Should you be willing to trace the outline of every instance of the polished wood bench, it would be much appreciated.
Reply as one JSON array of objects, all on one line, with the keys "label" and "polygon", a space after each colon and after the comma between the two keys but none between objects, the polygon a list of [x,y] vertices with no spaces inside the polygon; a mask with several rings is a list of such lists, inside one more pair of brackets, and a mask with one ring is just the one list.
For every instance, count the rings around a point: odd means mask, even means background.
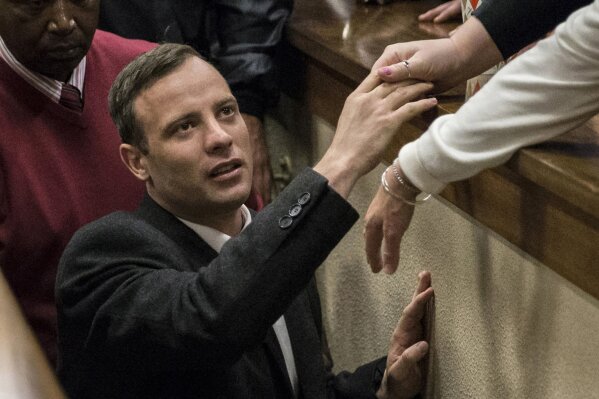
[{"label": "polished wood bench", "polygon": [[[468,180],[451,184],[440,195],[596,298],[599,296],[599,120],[593,119],[585,125],[550,141],[518,151],[507,164],[484,172]],[[288,47],[285,92],[306,106],[308,110],[335,125],[346,97],[363,79],[386,46],[391,43],[443,37],[456,27],[457,23],[442,24],[418,23],[416,16],[441,2],[430,0],[402,0],[383,6],[366,5],[350,0],[304,0],[296,3],[287,33]],[[417,138],[438,114],[455,112],[463,102],[463,87],[459,87],[439,97],[440,102],[437,111],[416,119],[401,129],[395,142],[386,155],[387,163],[393,159],[402,145]]]}]

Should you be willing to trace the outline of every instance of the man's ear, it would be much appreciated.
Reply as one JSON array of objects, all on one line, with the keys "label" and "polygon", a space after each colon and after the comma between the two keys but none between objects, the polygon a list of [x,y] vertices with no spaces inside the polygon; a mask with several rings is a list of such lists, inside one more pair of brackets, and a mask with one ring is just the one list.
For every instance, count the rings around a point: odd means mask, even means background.
[{"label": "man's ear", "polygon": [[150,177],[149,171],[147,170],[146,163],[145,155],[136,147],[129,144],[122,143],[119,148],[121,158],[124,163],[131,172],[135,177],[142,181],[147,181]]}]

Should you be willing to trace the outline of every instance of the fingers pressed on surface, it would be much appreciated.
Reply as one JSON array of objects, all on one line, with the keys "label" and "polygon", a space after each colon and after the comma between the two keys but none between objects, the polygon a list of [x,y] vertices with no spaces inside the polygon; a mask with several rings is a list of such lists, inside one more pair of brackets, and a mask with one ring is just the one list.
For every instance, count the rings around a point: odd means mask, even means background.
[{"label": "fingers pressed on surface", "polygon": [[461,5],[459,0],[451,0],[436,7],[418,16],[418,20],[422,22],[433,22],[438,23],[445,22],[451,19],[461,16]]},{"label": "fingers pressed on surface", "polygon": [[440,15],[450,4],[450,2],[446,2],[418,16],[418,20],[422,22],[427,22],[432,21]]},{"label": "fingers pressed on surface", "polygon": [[454,14],[450,7],[448,7],[442,11],[439,15],[435,17],[433,21],[436,23],[440,23],[445,22],[453,18]]},{"label": "fingers pressed on surface", "polygon": [[453,0],[444,4],[448,5],[442,11],[434,20],[435,23],[440,23],[448,21],[454,19],[461,19],[461,4],[459,0]]},{"label": "fingers pressed on surface", "polygon": [[427,302],[430,300],[434,293],[433,287],[429,287],[425,291],[415,296],[412,300],[404,309],[402,315],[400,319],[400,326],[403,328],[407,328],[415,324],[420,322],[424,314]]},{"label": "fingers pressed on surface", "polygon": [[403,352],[393,364],[389,367],[388,372],[396,378],[400,380],[404,377],[410,374],[410,369],[417,365],[417,363],[425,357],[428,352],[429,346],[426,341],[419,341],[408,348]]},{"label": "fingers pressed on surface", "polygon": [[434,293],[432,286],[421,294],[419,294],[419,298],[413,299],[404,309],[397,325],[397,329],[405,331],[421,327],[421,322],[425,312],[427,302],[431,299]]},{"label": "fingers pressed on surface", "polygon": [[424,290],[424,291],[420,293],[414,298],[413,303],[418,307],[422,308],[423,311],[427,303],[432,297],[434,294],[434,289],[433,287],[429,287]]},{"label": "fingers pressed on surface", "polygon": [[418,283],[413,295],[413,299],[415,299],[417,295],[423,292],[428,288],[431,286],[431,282],[432,280],[430,272],[426,271],[422,271],[418,273]]}]

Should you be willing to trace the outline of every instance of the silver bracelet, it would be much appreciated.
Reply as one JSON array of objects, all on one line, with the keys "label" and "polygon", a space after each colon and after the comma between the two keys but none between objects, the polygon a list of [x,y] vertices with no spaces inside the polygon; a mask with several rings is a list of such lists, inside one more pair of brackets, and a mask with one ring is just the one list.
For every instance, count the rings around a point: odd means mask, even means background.
[{"label": "silver bracelet", "polygon": [[401,176],[397,167],[396,162],[398,161],[398,157],[393,161],[392,166],[392,168],[394,175],[400,184],[410,191],[414,192],[418,194],[422,191],[418,189],[418,188],[409,183],[401,177]]},{"label": "silver bracelet", "polygon": [[396,199],[409,205],[414,206],[422,203],[428,200],[431,196],[431,194],[427,194],[424,198],[420,199],[416,199],[415,201],[409,200],[392,191],[389,186],[386,179],[386,174],[388,169],[387,167],[381,176],[381,184],[384,190],[391,196]]}]

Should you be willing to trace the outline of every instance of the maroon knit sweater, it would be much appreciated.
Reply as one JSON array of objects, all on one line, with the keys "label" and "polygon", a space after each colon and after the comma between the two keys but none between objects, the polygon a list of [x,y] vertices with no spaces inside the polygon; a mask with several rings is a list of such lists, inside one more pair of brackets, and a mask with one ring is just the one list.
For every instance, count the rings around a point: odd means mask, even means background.
[{"label": "maroon knit sweater", "polygon": [[124,39],[109,33],[97,31],[88,54],[84,90],[84,111],[79,114],[53,102],[23,80],[6,64],[0,59],[0,252],[5,252],[0,262],[3,272],[20,303],[27,318],[52,362],[56,360],[56,313],[54,301],[54,287],[57,264],[64,248],[74,232],[84,224],[116,210],[133,210],[139,203],[144,189],[143,184],[135,179],[120,160],[118,150],[120,139],[108,113],[107,98],[110,86],[120,70],[137,55],[153,47],[152,43]]}]

